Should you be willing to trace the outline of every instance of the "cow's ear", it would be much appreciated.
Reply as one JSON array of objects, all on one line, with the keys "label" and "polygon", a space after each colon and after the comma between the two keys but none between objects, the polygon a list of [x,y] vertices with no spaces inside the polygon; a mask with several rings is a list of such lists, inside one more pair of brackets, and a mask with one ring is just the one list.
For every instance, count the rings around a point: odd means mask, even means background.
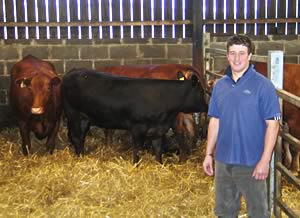
[{"label": "cow's ear", "polygon": [[21,78],[19,79],[18,79],[14,82],[21,88],[25,88],[29,86],[30,86],[31,80],[30,78]]},{"label": "cow's ear", "polygon": [[192,85],[194,86],[198,84],[199,82],[199,80],[197,76],[196,75],[192,75],[191,79],[192,81]]},{"label": "cow's ear", "polygon": [[61,79],[58,77],[54,77],[51,81],[51,85],[54,86],[56,86],[60,84],[61,83]]},{"label": "cow's ear", "polygon": [[183,73],[179,71],[177,73],[177,79],[180,80],[186,80],[186,79]]}]

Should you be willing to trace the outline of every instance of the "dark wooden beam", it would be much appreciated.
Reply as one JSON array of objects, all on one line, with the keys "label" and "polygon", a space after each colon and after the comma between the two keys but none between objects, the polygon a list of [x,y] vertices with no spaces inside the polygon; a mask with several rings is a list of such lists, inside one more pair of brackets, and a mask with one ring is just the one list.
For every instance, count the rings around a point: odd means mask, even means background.
[{"label": "dark wooden beam", "polygon": [[100,22],[90,21],[92,22],[87,21],[60,22],[2,22],[0,23],[0,27],[6,26],[7,27],[37,27],[35,26],[44,27],[58,27],[56,26],[63,27],[67,27],[90,26],[94,27],[103,26],[142,26],[140,25],[149,26],[153,25],[158,26],[163,25],[170,26],[174,24],[177,25],[181,25],[185,24],[187,25],[191,24],[191,20],[181,20],[173,21],[169,20],[166,20],[162,21],[122,21],[124,22],[118,21],[106,21]]},{"label": "dark wooden beam", "polygon": [[295,23],[300,22],[300,18],[280,18],[276,19],[269,18],[267,19],[235,19],[217,20],[211,20],[213,19],[206,20],[205,19],[204,24],[208,25],[217,24],[255,24],[263,24],[268,23],[266,24],[283,23]]},{"label": "dark wooden beam", "polygon": [[203,38],[203,13],[202,9],[203,1],[201,0],[193,0],[193,34],[192,38],[193,44],[193,66],[196,68],[203,74],[203,48],[202,44]]},{"label": "dark wooden beam", "polygon": [[[190,20],[180,20],[172,21],[174,20],[154,21],[104,21],[100,22],[92,21],[88,21],[56,22],[42,22],[44,21],[36,22],[1,22],[0,27],[37,27],[35,26],[44,27],[67,27],[90,26],[94,27],[103,26],[142,26],[140,25],[149,26],[153,25],[158,26],[164,25],[169,26],[174,25],[181,25],[185,24],[188,25],[193,24],[193,27],[199,25],[228,24],[255,24],[255,23],[259,24],[263,24],[268,23],[266,24],[283,23],[300,23],[300,18],[288,18],[270,19],[272,18],[266,19],[238,19],[216,20],[209,19],[205,20],[202,20],[202,9],[200,8],[196,10],[194,6],[193,13],[196,13],[195,16],[193,14],[193,22]],[[203,28],[198,27],[201,33]],[[198,5],[197,1],[193,4]]]}]

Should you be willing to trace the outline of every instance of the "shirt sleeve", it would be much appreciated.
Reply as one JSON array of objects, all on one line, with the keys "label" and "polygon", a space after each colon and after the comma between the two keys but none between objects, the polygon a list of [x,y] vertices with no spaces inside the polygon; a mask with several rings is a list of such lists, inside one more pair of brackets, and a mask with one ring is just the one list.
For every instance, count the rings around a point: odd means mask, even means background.
[{"label": "shirt sleeve", "polygon": [[216,92],[217,87],[216,89],[217,83],[216,85],[213,89],[209,104],[208,112],[208,116],[212,117],[219,118],[220,115],[219,112],[216,100],[217,100],[216,94],[217,90]]},{"label": "shirt sleeve", "polygon": [[274,86],[271,81],[268,80],[263,86],[262,89],[260,97],[260,109],[262,116],[264,119],[265,120],[279,120],[281,119],[281,115],[279,103],[278,98],[275,87]]}]

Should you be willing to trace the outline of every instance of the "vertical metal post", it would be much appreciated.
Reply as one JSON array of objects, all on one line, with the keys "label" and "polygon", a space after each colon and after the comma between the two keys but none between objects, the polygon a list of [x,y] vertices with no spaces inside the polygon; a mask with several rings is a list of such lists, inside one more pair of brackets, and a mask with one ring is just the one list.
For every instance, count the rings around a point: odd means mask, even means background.
[{"label": "vertical metal post", "polygon": [[203,15],[202,6],[203,0],[193,0],[193,5],[192,3],[193,9],[193,38],[192,36],[193,44],[193,66],[196,68],[203,74],[203,49],[202,45],[203,37]]},{"label": "vertical metal post", "polygon": [[[281,217],[281,211],[279,207],[276,202],[276,199],[281,198],[282,193],[281,187],[282,189],[281,182],[281,176],[280,172],[276,168],[276,162],[282,162],[282,139],[280,135],[279,136],[276,143],[275,151],[272,156],[270,171],[270,175],[268,181],[268,189],[269,209],[274,212],[275,217]],[[268,51],[268,76],[274,85],[278,89],[283,89],[283,67],[284,63],[283,58],[283,51]],[[282,112],[282,99],[279,99],[281,110]]]},{"label": "vertical metal post", "polygon": [[203,36],[202,51],[203,49],[203,73],[205,77],[206,80],[208,80],[211,78],[208,78],[208,74],[206,74],[206,70],[210,70],[213,71],[213,69],[211,69],[211,64],[210,53],[206,53],[206,48],[210,48],[210,33],[204,33]]}]

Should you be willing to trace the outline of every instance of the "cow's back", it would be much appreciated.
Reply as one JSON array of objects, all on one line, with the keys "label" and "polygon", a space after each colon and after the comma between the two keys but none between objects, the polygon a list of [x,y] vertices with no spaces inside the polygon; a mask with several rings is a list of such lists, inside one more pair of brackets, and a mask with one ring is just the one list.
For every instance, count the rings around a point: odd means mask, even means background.
[{"label": "cow's back", "polygon": [[99,68],[96,70],[103,72],[107,72],[114,75],[123,76],[134,78],[148,78],[161,79],[172,80],[172,79],[176,80],[177,78],[177,73],[180,71],[187,71],[187,70],[184,66],[177,64],[163,64],[159,65],[128,65],[110,66]]},{"label": "cow's back", "polygon": [[193,75],[196,75],[204,88],[206,88],[206,84],[204,78],[204,76],[195,68],[189,65],[185,64],[160,64],[158,65],[128,65],[110,66],[99,68],[97,68],[98,71],[107,72],[114,75],[125,76],[133,78],[147,78],[160,79],[171,80],[175,80],[179,79],[177,78],[178,72],[181,72],[186,78],[190,78],[192,74]]},{"label": "cow's back", "polygon": [[[165,114],[176,112],[175,115],[182,109],[187,109],[181,106],[188,101],[194,106],[197,102],[192,102],[190,95],[197,95],[198,100],[203,97],[203,92],[201,93],[197,87],[192,90],[192,81],[171,81],[163,80],[141,79],[136,79],[110,76],[94,71],[85,71],[81,69],[79,70],[73,70],[64,77],[62,88],[63,97],[63,101],[67,101],[72,107],[89,115],[99,122],[99,127],[110,128],[119,128],[108,123],[117,120],[121,123],[126,123],[130,119],[145,119],[145,117],[157,117],[161,118]],[[199,107],[205,105],[205,102],[199,102]],[[102,111],[102,116],[96,115]],[[109,116],[113,120],[107,120]],[[153,118],[152,121],[156,122]]]},{"label": "cow's back", "polygon": [[[68,93],[67,97],[70,97],[70,100],[78,96],[78,99],[85,101],[86,95],[95,101],[100,100],[119,99],[117,98],[123,99],[124,102],[117,102],[116,105],[118,107],[126,101],[127,102],[133,103],[137,101],[142,104],[147,102],[155,104],[155,102],[159,102],[163,100],[169,100],[167,105],[160,105],[160,108],[173,107],[173,103],[179,98],[189,97],[189,92],[195,93],[187,88],[191,87],[192,81],[172,81],[155,79],[133,78],[114,76],[96,71],[80,69],[75,69],[67,74],[64,78],[62,89],[64,93]],[[199,96],[203,95],[203,90],[199,88]]]}]

